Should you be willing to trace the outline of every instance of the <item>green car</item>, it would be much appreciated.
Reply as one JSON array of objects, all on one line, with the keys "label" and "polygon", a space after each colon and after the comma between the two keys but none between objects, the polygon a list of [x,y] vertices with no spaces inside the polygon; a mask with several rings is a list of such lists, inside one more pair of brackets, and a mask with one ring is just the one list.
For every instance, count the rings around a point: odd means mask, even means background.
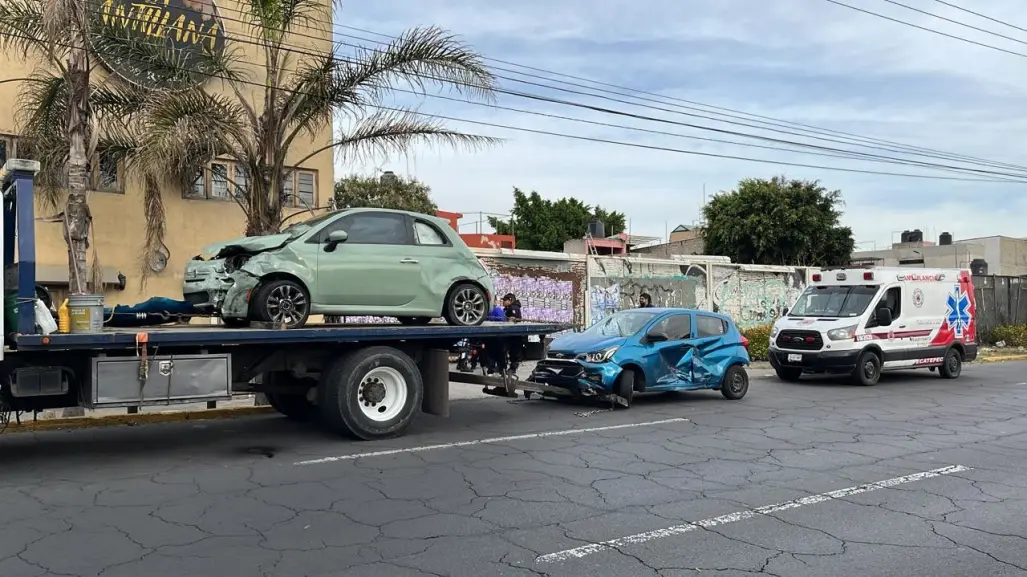
[{"label": "green car", "polygon": [[183,296],[202,313],[220,316],[227,325],[242,326],[254,320],[295,328],[305,324],[310,314],[396,317],[404,324],[428,324],[433,318],[444,317],[450,325],[477,326],[487,318],[494,289],[488,272],[446,220],[424,214],[393,210],[365,208],[334,211],[287,227],[280,234],[242,238],[206,247],[203,255],[197,256],[186,265]]}]

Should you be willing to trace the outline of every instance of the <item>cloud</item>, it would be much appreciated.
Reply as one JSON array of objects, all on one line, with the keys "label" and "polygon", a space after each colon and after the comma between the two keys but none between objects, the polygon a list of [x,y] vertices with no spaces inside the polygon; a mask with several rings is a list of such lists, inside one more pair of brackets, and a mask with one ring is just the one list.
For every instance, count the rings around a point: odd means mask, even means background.
[{"label": "cloud", "polygon": [[[686,137],[712,138],[776,147],[785,145],[685,126],[680,123],[939,164],[957,164],[953,159],[900,155],[894,144],[864,141],[875,149],[811,138],[799,128],[769,127],[755,119],[726,118],[711,105],[873,138],[1016,165],[1027,150],[1020,111],[1027,86],[1027,58],[997,52],[836,6],[823,0],[698,0],[691,2],[664,0],[524,0],[515,3],[492,0],[380,0],[376,2],[346,2],[336,15],[336,40],[352,43],[378,38],[343,25],[394,35],[414,25],[439,25],[461,36],[488,57],[679,98],[660,104],[614,94],[599,95],[637,105],[516,82],[522,80],[593,94],[608,87],[574,87],[536,71],[498,71],[504,88],[669,120],[658,123],[501,94],[499,106],[682,135],[654,134],[429,98],[420,103],[421,112],[518,128],[522,131],[451,120],[445,122],[462,130],[506,138],[504,145],[477,153],[414,149],[407,157],[337,167],[339,174],[385,168],[416,176],[429,184],[440,207],[470,214],[509,212],[513,186],[552,198],[570,195],[629,215],[632,233],[663,235],[666,229],[697,220],[704,195],[732,188],[742,177],[782,175],[821,180],[826,187],[842,189],[846,204],[844,219],[865,247],[890,243],[895,231],[920,227],[930,236],[947,230],[958,238],[1000,234],[1022,236],[1022,215],[1027,207],[1024,185],[931,180],[796,167],[641,148],[645,146],[849,169],[960,177],[945,171],[704,141]],[[993,37],[874,0],[847,0],[855,6],[1027,55],[1027,45]],[[918,8],[1027,40],[1027,33],[974,17],[930,0],[904,0]],[[1027,24],[1014,0],[978,0],[971,8],[1005,22]],[[635,144],[626,146],[526,132],[534,130]],[[825,139],[846,140],[842,134],[820,134]],[[411,104],[410,96],[399,95],[397,102]]]}]

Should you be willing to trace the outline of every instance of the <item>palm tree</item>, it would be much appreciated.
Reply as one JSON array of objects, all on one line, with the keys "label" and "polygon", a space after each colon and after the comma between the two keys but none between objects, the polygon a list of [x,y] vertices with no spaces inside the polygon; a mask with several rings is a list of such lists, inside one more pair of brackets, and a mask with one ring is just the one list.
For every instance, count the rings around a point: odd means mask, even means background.
[{"label": "palm tree", "polygon": [[[92,98],[84,100],[79,92],[68,92],[69,85],[82,90],[54,57],[22,91],[22,131],[37,149],[43,172],[40,179],[44,189],[57,190],[66,165],[75,179],[68,179],[69,199],[81,189],[84,207],[84,170],[70,171],[72,158],[81,164],[75,141],[89,142],[143,176],[145,184],[143,208],[148,232],[143,259],[162,245],[165,226],[161,189],[189,187],[209,160],[227,156],[248,173],[248,186],[237,188],[234,197],[246,216],[246,235],[261,235],[279,231],[286,199],[284,182],[289,170],[330,149],[347,161],[360,156],[400,153],[419,143],[440,144],[473,149],[497,143],[497,139],[462,133],[406,107],[385,107],[386,97],[399,86],[423,94],[430,88],[454,90],[470,99],[493,101],[497,81],[478,53],[455,37],[435,27],[413,28],[380,49],[359,49],[351,56],[295,48],[290,42],[319,28],[324,38],[330,38],[332,7],[327,0],[242,0],[239,14],[250,34],[224,38],[224,48],[184,51],[166,38],[156,41],[134,32],[133,20],[101,21],[98,11],[83,16],[81,29],[88,42],[87,59],[133,64],[146,81],[129,84],[112,75],[92,85]],[[15,35],[6,42],[29,53],[55,54],[67,49],[52,40],[45,13],[54,2],[89,6],[81,0],[0,0],[0,36]],[[61,133],[55,119],[61,106],[75,101],[77,110],[95,111],[88,121],[96,128],[70,139],[73,154],[62,156],[60,141],[73,133]],[[335,120],[340,128],[327,144],[299,159],[289,154],[297,142],[331,127]],[[247,43],[262,54],[259,71],[238,56]]]}]

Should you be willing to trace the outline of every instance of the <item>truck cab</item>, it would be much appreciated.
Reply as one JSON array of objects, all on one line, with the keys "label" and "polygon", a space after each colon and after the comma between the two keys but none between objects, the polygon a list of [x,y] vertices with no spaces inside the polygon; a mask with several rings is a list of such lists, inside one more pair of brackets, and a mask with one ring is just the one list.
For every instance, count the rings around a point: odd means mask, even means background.
[{"label": "truck cab", "polygon": [[810,283],[791,308],[773,324],[769,344],[769,359],[780,379],[796,382],[804,374],[848,375],[855,384],[875,385],[883,371],[924,368],[939,372],[943,378],[957,378],[961,373],[963,363],[974,360],[978,352],[976,334],[974,289],[970,271],[962,269],[920,269],[875,267],[826,269],[812,275]]}]

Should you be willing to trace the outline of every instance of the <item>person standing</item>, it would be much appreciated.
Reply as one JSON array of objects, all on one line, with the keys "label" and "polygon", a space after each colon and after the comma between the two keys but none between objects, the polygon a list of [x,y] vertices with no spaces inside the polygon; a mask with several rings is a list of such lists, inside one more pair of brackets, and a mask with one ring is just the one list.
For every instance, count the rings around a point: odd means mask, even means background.
[{"label": "person standing", "polygon": [[[506,339],[506,347],[509,360],[509,364],[506,370],[507,375],[516,376],[516,372],[523,358],[524,337],[517,336]],[[522,320],[521,303],[513,293],[508,293],[503,297],[502,302],[504,313],[508,321],[513,322],[518,322]]]},{"label": "person standing", "polygon": [[641,308],[652,308],[652,300],[651,296],[647,293],[642,293],[639,298],[639,302],[638,307]]}]

